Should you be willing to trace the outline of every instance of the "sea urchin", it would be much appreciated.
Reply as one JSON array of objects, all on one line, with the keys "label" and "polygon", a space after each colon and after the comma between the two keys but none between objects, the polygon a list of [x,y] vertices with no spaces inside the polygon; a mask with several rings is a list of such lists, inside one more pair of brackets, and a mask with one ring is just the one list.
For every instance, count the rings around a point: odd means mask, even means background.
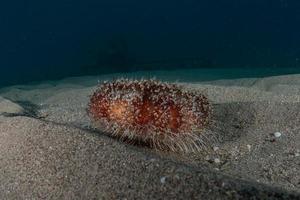
[{"label": "sea urchin", "polygon": [[166,149],[174,151],[184,151],[188,152],[201,149],[203,130],[209,121],[211,113],[211,107],[209,101],[204,95],[183,89],[177,85],[153,80],[136,80],[120,79],[115,81],[102,83],[96,91],[91,97],[88,107],[88,113],[95,127],[116,137],[132,141],[139,141],[158,149]]}]

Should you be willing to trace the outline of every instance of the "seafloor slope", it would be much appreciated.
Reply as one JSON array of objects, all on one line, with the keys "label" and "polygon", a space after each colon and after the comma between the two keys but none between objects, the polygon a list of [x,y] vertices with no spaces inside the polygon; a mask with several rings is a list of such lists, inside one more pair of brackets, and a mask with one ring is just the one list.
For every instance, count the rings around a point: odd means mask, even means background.
[{"label": "seafloor slope", "polygon": [[[140,146],[134,146],[120,142],[90,128],[90,123],[85,111],[89,96],[94,90],[98,80],[111,79],[111,76],[74,78],[53,82],[48,82],[27,86],[14,86],[2,89],[0,95],[6,99],[0,98],[0,198],[55,198],[59,197],[84,198],[102,197],[108,199],[120,198],[161,199],[206,197],[212,199],[252,198],[300,199],[300,75],[291,75],[274,77],[198,82],[186,82],[181,82],[179,78],[157,73],[157,78],[164,80],[172,80],[179,79],[178,83],[188,88],[205,92],[213,103],[214,109],[213,119],[215,123],[210,128],[219,140],[212,140],[207,150],[198,153],[182,154],[156,151]],[[139,73],[130,76],[137,77],[150,75]],[[196,72],[191,72],[194,78]]]}]

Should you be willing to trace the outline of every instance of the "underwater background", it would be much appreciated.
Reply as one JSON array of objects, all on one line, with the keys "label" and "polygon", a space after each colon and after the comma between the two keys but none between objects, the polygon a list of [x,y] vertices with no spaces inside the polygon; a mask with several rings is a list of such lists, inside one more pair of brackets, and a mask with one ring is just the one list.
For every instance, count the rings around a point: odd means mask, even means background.
[{"label": "underwater background", "polygon": [[68,0],[36,1],[14,0],[0,2],[0,87],[8,85],[28,83],[34,81],[61,79],[65,77],[102,74],[118,72],[129,72],[143,70],[162,70],[203,68],[211,70],[223,68],[228,70],[224,75],[220,74],[219,78],[227,78],[226,74],[234,73],[230,78],[267,76],[300,72],[300,0],[226,0],[204,1],[195,0],[175,1],[145,1],[129,0],[125,1],[115,0]]}]

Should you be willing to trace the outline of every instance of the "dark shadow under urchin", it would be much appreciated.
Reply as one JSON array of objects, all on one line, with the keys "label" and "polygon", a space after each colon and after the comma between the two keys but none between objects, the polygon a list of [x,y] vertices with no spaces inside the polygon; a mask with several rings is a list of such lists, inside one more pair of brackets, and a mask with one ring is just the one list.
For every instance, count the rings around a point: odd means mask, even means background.
[{"label": "dark shadow under urchin", "polygon": [[[204,152],[208,152],[212,151],[214,146],[219,146],[225,143],[230,142],[237,140],[248,132],[255,123],[256,118],[255,115],[256,112],[253,103],[249,102],[234,102],[232,103],[226,103],[214,104],[212,105],[213,109],[209,124],[201,130],[199,130],[198,141],[196,141],[199,147],[199,153]],[[163,148],[157,148],[151,140],[146,141],[144,140],[134,139],[126,137],[122,137],[114,135],[107,131],[101,132],[110,137],[131,145],[143,148],[147,148],[156,150],[160,151],[173,152],[166,144]],[[196,151],[193,152],[177,151],[177,153],[196,153]],[[94,130],[99,132],[101,129],[93,128]]]}]

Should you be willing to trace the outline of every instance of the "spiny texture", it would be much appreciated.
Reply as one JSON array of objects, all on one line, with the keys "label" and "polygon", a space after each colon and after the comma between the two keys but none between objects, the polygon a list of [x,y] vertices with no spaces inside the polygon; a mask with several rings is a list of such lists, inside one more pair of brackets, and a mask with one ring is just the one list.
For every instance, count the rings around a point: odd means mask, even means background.
[{"label": "spiny texture", "polygon": [[204,133],[202,131],[209,121],[211,113],[211,109],[209,101],[204,95],[184,90],[175,84],[171,84],[152,80],[135,80],[121,79],[111,82],[105,82],[101,84],[97,90],[91,97],[88,107],[88,113],[94,124],[97,128],[120,138],[132,141],[140,141],[158,149],[166,149],[174,151],[183,151],[190,152],[196,150],[200,150],[203,142],[201,139]]}]

